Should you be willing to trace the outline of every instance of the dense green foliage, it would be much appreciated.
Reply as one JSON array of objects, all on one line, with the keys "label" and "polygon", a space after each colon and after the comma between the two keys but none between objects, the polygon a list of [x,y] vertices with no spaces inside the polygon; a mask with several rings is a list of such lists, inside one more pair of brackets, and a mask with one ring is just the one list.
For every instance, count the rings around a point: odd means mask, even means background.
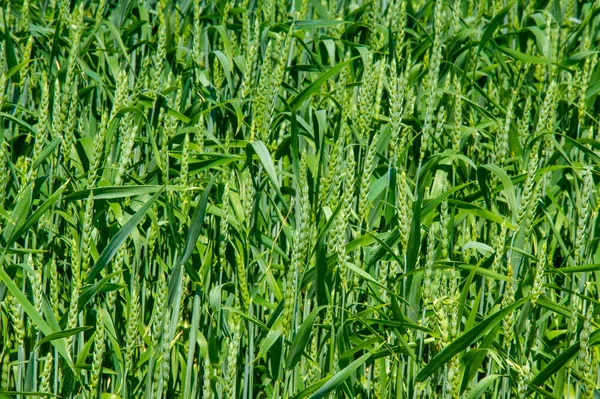
[{"label": "dense green foliage", "polygon": [[0,18],[0,399],[38,392],[69,398],[434,398],[599,397],[600,283],[597,177],[600,162],[598,41],[600,9],[596,1],[420,0],[262,0],[106,1],[3,1]]}]

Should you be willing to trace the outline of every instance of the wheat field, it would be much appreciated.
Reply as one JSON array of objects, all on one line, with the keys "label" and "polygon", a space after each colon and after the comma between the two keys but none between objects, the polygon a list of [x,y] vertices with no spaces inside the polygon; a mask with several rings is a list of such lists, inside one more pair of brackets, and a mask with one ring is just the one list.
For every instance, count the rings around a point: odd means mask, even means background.
[{"label": "wheat field", "polygon": [[597,186],[600,160],[599,1],[495,0],[121,0],[9,0],[0,3],[0,398],[212,398],[216,399],[421,398],[600,398],[600,251]]}]

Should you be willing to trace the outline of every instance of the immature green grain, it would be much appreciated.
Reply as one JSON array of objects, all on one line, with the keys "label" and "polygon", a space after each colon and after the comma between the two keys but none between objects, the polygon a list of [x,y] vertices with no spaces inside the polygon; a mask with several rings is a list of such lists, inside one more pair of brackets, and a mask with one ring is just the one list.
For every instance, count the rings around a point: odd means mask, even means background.
[{"label": "immature green grain", "polygon": [[377,359],[373,362],[372,369],[372,398],[379,399],[381,398],[382,387],[381,382],[381,359]]},{"label": "immature green grain", "polygon": [[[189,134],[185,132],[182,147],[181,158],[182,156],[181,163],[180,176],[179,183],[183,186],[187,188],[189,185],[189,169],[190,147],[190,141]],[[187,216],[189,212],[189,205],[191,198],[191,193],[189,190],[185,190],[181,195],[181,204],[182,213],[184,216],[184,221],[187,221]],[[185,223],[181,223],[180,232],[183,227]]]},{"label": "immature green grain", "polygon": [[251,302],[250,293],[248,287],[247,275],[246,270],[246,266],[241,258],[237,259],[236,266],[237,266],[236,271],[237,278],[238,282],[243,309],[247,311],[250,306]]},{"label": "immature green grain", "polygon": [[544,179],[543,179],[535,183],[532,195],[530,200],[527,206],[525,220],[525,241],[529,243],[533,230],[533,224],[535,217],[535,212],[537,208],[539,202],[544,188]]},{"label": "immature green grain", "polygon": [[257,62],[258,50],[260,47],[260,25],[259,18],[255,18],[252,32],[250,26],[248,26],[247,41],[242,41],[247,45],[243,46],[246,50],[244,68],[245,68],[242,83],[240,95],[242,99],[246,98],[247,94],[253,87],[253,80],[254,80],[257,68]]},{"label": "immature green grain", "polygon": [[43,283],[42,279],[43,257],[42,255],[36,254],[34,259],[34,255],[30,254],[27,258],[28,265],[32,271],[29,275],[30,282],[33,292],[33,301],[37,312],[41,314],[42,310],[43,302]]},{"label": "immature green grain", "polygon": [[395,23],[391,26],[397,26],[394,37],[395,41],[394,46],[396,60],[400,60],[404,43],[405,32],[407,19],[406,12],[406,2],[399,0],[393,3],[393,11],[389,13],[389,18],[395,17],[396,19]]},{"label": "immature green grain", "polygon": [[[301,230],[302,226],[297,226],[294,232],[292,246],[292,250],[290,263],[287,269],[283,283],[284,301],[284,306],[282,315],[283,325],[283,332],[284,336],[294,332],[295,327],[293,320],[293,315],[295,307],[295,304],[298,300],[298,295],[297,282],[300,277],[300,263],[302,262],[301,255],[302,251],[300,245]],[[298,200],[298,205],[300,205]]]},{"label": "immature green grain", "polygon": [[448,247],[450,238],[448,229],[450,224],[449,222],[448,205],[448,200],[444,200],[440,205],[440,219],[439,223],[440,233],[440,240],[441,260],[448,260],[449,258]]},{"label": "immature green grain", "polygon": [[41,378],[40,388],[40,392],[45,393],[52,393],[52,380],[51,382],[52,375],[52,371],[54,367],[54,361],[52,350],[49,350],[45,360]]},{"label": "immature green grain", "polygon": [[456,356],[450,362],[446,375],[444,384],[444,388],[445,397],[450,398],[459,398],[462,396],[460,394],[462,377],[460,371],[460,362]]},{"label": "immature green grain", "polygon": [[527,222],[526,218],[528,215],[533,196],[537,182],[536,179],[535,172],[537,168],[538,160],[538,156],[537,152],[539,147],[539,141],[534,144],[532,148],[529,161],[529,166],[527,170],[527,176],[523,187],[521,191],[519,211],[517,217],[517,224],[520,225],[524,222]]},{"label": "immature green grain", "polygon": [[528,137],[530,137],[530,115],[532,104],[532,97],[527,92],[525,95],[525,103],[523,109],[522,115],[519,119],[517,130],[517,136],[524,139],[526,142]]},{"label": "immature green grain", "polygon": [[374,109],[373,105],[376,99],[376,94],[379,84],[379,80],[382,79],[382,62],[375,63],[370,52],[364,61],[362,84],[359,89],[358,94],[358,100],[355,118],[359,135],[362,141],[368,141],[370,135],[372,118],[374,117]]},{"label": "immature green grain", "polygon": [[59,14],[62,21],[65,21],[65,23],[69,23],[73,21],[72,20],[71,14],[69,9],[71,4],[67,1],[62,0],[58,0],[58,2]]},{"label": "immature green grain", "polygon": [[169,147],[171,139],[175,136],[177,130],[178,124],[178,120],[174,117],[169,115],[165,115],[166,110],[161,110],[165,122],[163,132],[163,138],[161,146],[161,160],[163,164],[164,169],[163,173],[167,182],[169,178]]},{"label": "immature green grain", "polygon": [[57,0],[50,0],[48,4],[48,9],[53,12],[56,10],[57,6]]},{"label": "immature green grain", "polygon": [[0,207],[3,204],[7,196],[7,186],[9,182],[10,178],[10,174],[9,159],[10,154],[3,140],[0,144]]},{"label": "immature green grain", "polygon": [[96,29],[102,23],[103,15],[106,8],[106,0],[99,0],[98,5],[95,11],[95,23]]},{"label": "immature green grain", "polygon": [[442,142],[442,138],[444,135],[444,127],[446,115],[446,110],[444,106],[441,106],[438,112],[436,117],[435,136],[435,140],[433,144],[434,150],[440,150],[440,145],[438,144]]},{"label": "immature green grain", "polygon": [[[579,319],[579,314],[582,313],[582,309],[583,301],[579,295],[571,294],[568,307],[571,311],[571,316],[567,320],[567,330],[569,333],[570,340],[569,341],[571,345],[575,344],[577,336],[577,326]],[[569,374],[573,365],[569,365]]]},{"label": "immature green grain", "polygon": [[167,24],[165,6],[163,1],[159,1],[157,7],[157,19],[156,23],[158,26],[158,38],[157,51],[154,59],[155,69],[154,78],[152,82],[152,90],[161,92],[164,88],[164,79],[162,79],[163,72],[165,68],[167,40]]},{"label": "immature green grain", "polygon": [[591,169],[587,169],[582,173],[583,177],[583,186],[580,195],[580,199],[578,202],[579,208],[574,240],[573,259],[575,265],[580,265],[582,259],[584,244],[586,242],[589,217],[589,205],[593,198],[593,192],[595,189]]},{"label": "immature green grain", "polygon": [[309,241],[312,233],[311,218],[311,206],[309,198],[308,168],[307,161],[307,156],[305,152],[301,155],[300,170],[300,178],[298,187],[299,193],[299,223],[298,230],[299,232],[297,244],[299,247],[299,256],[298,273],[300,278],[304,273],[305,267],[309,250]]},{"label": "immature green grain", "polygon": [[[44,71],[42,74],[41,81],[42,91],[38,122],[36,126],[36,132],[33,152],[32,155],[32,160],[36,162],[45,144],[48,126],[48,117],[50,110],[49,104],[50,96],[50,85],[48,81],[47,73]],[[35,176],[35,170],[33,170],[32,180]]]},{"label": "immature green grain", "polygon": [[[342,173],[342,179],[339,186],[340,208],[338,215],[334,222],[331,235],[332,235],[333,251],[337,256],[337,263],[335,268],[335,272],[339,273],[340,281],[344,290],[348,288],[347,281],[347,266],[349,262],[349,257],[346,251],[346,238],[349,222],[352,212],[354,193],[354,172],[355,168],[354,151],[349,147],[347,154]],[[356,280],[354,285],[359,285]]]},{"label": "immature green grain", "polygon": [[[127,245],[127,240],[119,247],[113,263],[113,273],[115,274],[111,279],[111,283],[116,285],[122,283],[123,277],[123,267],[125,266],[125,262],[129,260],[129,253]],[[114,289],[107,293],[106,299],[106,303],[107,309],[114,309],[119,293],[119,289]]]},{"label": "immature green grain", "polygon": [[435,224],[433,224],[429,229],[427,237],[427,250],[425,262],[425,266],[424,281],[422,287],[422,295],[423,307],[424,309],[433,303],[434,296],[438,287],[439,282],[433,280],[438,278],[438,273],[433,268],[435,257],[435,232],[436,234]]},{"label": "immature green grain", "polygon": [[163,321],[166,316],[163,313],[166,307],[167,291],[167,283],[164,272],[160,269],[157,285],[154,291],[155,299],[152,322],[151,323],[151,337],[152,347],[156,356],[158,353],[158,345],[159,339],[163,331]]},{"label": "immature green grain", "polygon": [[219,263],[224,270],[226,269],[227,261],[226,256],[226,252],[229,239],[229,210],[230,206],[229,199],[229,186],[231,182],[227,181],[224,186],[223,190],[222,199],[221,211],[220,230],[219,257]]},{"label": "immature green grain", "polygon": [[20,21],[20,28],[22,31],[26,31],[29,29],[30,17],[30,4],[29,0],[23,0],[21,7],[21,17],[19,23]]},{"label": "immature green grain", "polygon": [[276,3],[274,3],[274,0],[266,0],[261,3],[261,9],[263,16],[265,22],[271,22],[275,14],[276,9]]},{"label": "immature green grain", "polygon": [[526,398],[527,396],[528,386],[533,376],[529,364],[525,363],[522,367],[515,364],[513,366],[517,372],[517,392],[519,398]]},{"label": "immature green grain", "polygon": [[159,380],[157,388],[157,393],[156,397],[162,397],[162,393],[166,391],[168,388],[169,375],[171,359],[170,358],[170,341],[169,334],[171,322],[171,312],[167,310],[164,316],[164,324],[162,328],[161,360],[158,374]]},{"label": "immature green grain", "polygon": [[531,297],[531,302],[534,306],[542,292],[545,278],[544,274],[544,270],[546,266],[547,258],[547,244],[543,243],[541,247],[539,257],[534,270],[534,278],[532,288],[530,293]]},{"label": "immature green grain", "polygon": [[402,119],[404,115],[405,97],[405,92],[407,88],[405,76],[397,74],[396,60],[393,60],[390,67],[390,81],[389,85],[390,107],[390,121],[391,127],[390,152],[392,155],[392,164],[396,166],[400,154],[403,150],[400,144],[402,129]]},{"label": "immature green grain", "polygon": [[125,70],[121,70],[118,74],[116,78],[116,83],[115,92],[113,98],[111,111],[108,119],[111,120],[115,118],[120,111],[130,105],[130,98],[128,94],[129,86],[128,74]]},{"label": "immature green grain", "polygon": [[[121,150],[120,149],[119,166],[115,181],[115,185],[118,186],[122,184],[123,177],[132,160],[132,154],[138,129],[138,126],[131,113],[128,113],[122,121],[119,131],[122,135]],[[166,161],[164,165],[169,165]]]},{"label": "immature green grain", "polygon": [[78,7],[76,7],[73,17],[73,27],[71,31],[71,47],[69,53],[67,72],[64,85],[62,86],[63,90],[61,97],[60,110],[60,117],[64,124],[61,125],[62,130],[57,133],[64,138],[64,148],[70,152],[74,142],[73,132],[77,113],[77,91],[76,89],[77,83],[75,71],[80,42],[84,28],[83,17],[83,3]]},{"label": "immature green grain", "polygon": [[92,237],[93,224],[94,202],[93,193],[91,190],[86,200],[82,226],[81,239],[81,266],[82,278],[86,280],[90,262],[91,243]]},{"label": "immature green grain", "polygon": [[56,79],[54,85],[54,97],[52,113],[52,125],[51,123],[52,131],[52,139],[61,138],[62,140],[63,128],[65,121],[66,116],[62,109],[62,97],[63,97],[60,84],[58,79]]},{"label": "immature green grain", "polygon": [[255,189],[250,171],[247,168],[242,174],[243,187],[243,191],[242,202],[244,209],[244,218],[248,232],[250,231],[252,214],[252,210],[254,202],[255,194]]},{"label": "immature green grain", "polygon": [[98,308],[96,319],[96,329],[94,337],[94,347],[90,380],[90,393],[92,396],[96,394],[99,384],[102,371],[103,358],[106,347],[105,344],[105,323],[103,317],[101,316],[102,310]]},{"label": "immature green grain", "polygon": [[24,156],[17,158],[15,165],[15,172],[18,178],[19,190],[25,187],[27,183],[27,179],[30,162],[30,159]]},{"label": "immature green grain", "polygon": [[[536,126],[535,135],[549,133],[554,130],[554,123],[556,115],[557,99],[557,92],[558,88],[556,80],[552,80],[549,85],[548,90],[539,111],[538,122]],[[541,145],[542,149],[542,156],[543,160],[547,160],[549,155],[548,151],[548,147],[545,143],[545,139]]]},{"label": "immature green grain", "polygon": [[[438,344],[441,348],[445,348],[446,346],[450,344],[451,335],[450,332],[449,316],[447,313],[446,307],[444,303],[447,299],[436,294],[432,301],[433,309],[435,315],[435,319],[433,321],[433,328],[438,330],[440,337]],[[440,286],[440,291],[443,290],[443,283]]]},{"label": "immature green grain", "polygon": [[[314,364],[310,363],[308,367],[306,380],[308,384],[314,382],[317,377],[319,370],[318,364],[319,350],[319,329],[314,329],[312,334],[310,344],[309,351],[310,358],[316,363]],[[319,319],[318,315],[316,321],[318,321]]]},{"label": "immature green grain", "polygon": [[458,151],[460,148],[460,143],[462,132],[462,86],[460,80],[456,74],[453,77],[453,81],[452,85],[454,88],[455,92],[453,121],[454,127],[453,126],[452,142],[453,148]]},{"label": "immature green grain", "polygon": [[202,399],[211,399],[212,397],[211,383],[210,381],[213,375],[212,365],[207,355],[204,360],[203,384],[202,395]]},{"label": "immature green grain", "polygon": [[[439,0],[435,2],[434,15],[434,36],[433,45],[429,57],[429,62],[427,63],[427,74],[423,83],[423,90],[426,94],[426,107],[421,140],[422,144],[421,153],[421,159],[423,159],[428,148],[434,132],[434,128],[433,123],[435,106],[437,102],[437,93],[438,87],[440,66],[442,58],[442,41],[441,41],[443,29],[443,3]],[[426,65],[424,61],[424,68]]]},{"label": "immature green grain", "polygon": [[[6,95],[6,89],[7,81],[8,79],[3,65],[1,66],[0,67],[0,108],[1,110],[6,101],[7,96]],[[0,54],[5,54],[4,42],[0,42]]]},{"label": "immature green grain", "polygon": [[[71,243],[72,259],[70,263],[72,275],[71,284],[71,294],[69,302],[67,325],[69,329],[77,328],[78,323],[78,317],[79,313],[78,306],[79,299],[82,282],[79,256],[78,251],[78,245],[74,236]],[[71,347],[76,335],[67,336],[67,347],[74,353],[75,349]]]},{"label": "immature green grain", "polygon": [[460,30],[460,21],[462,17],[462,1],[460,0],[454,0],[452,11],[452,25],[454,34],[458,33]]},{"label": "immature green grain", "polygon": [[595,351],[591,348],[589,343],[592,330],[593,310],[594,308],[592,303],[590,303],[584,316],[584,320],[580,335],[580,347],[578,357],[579,367],[581,375],[582,384],[580,385],[580,389],[583,398],[593,398],[596,385],[597,376],[593,369],[595,364]]},{"label": "immature green grain", "polygon": [[[153,219],[152,219],[150,227],[147,238],[147,258],[152,264],[153,255],[155,254],[158,235],[160,228],[157,222]],[[158,207],[155,203],[151,211],[153,215],[158,216]]]},{"label": "immature green grain", "polygon": [[285,69],[287,65],[292,42],[291,41],[292,36],[290,31],[285,37],[284,40],[278,40],[273,48],[273,54],[270,56],[275,59],[274,66],[271,70],[271,77],[269,78],[270,88],[270,97],[268,103],[268,122],[271,126],[275,113],[276,104],[279,97],[280,88],[285,79]]},{"label": "immature green grain", "polygon": [[5,391],[9,391],[10,368],[11,368],[10,356],[7,352],[2,358],[2,372],[0,382],[0,388]]},{"label": "immature green grain", "polygon": [[502,124],[499,129],[498,139],[496,142],[496,148],[495,156],[496,160],[500,165],[504,165],[508,163],[509,157],[509,132],[511,123],[513,118],[514,100],[515,96],[513,94],[506,110],[506,116]]},{"label": "immature green grain", "polygon": [[578,117],[579,125],[581,126],[585,123],[586,115],[586,105],[585,105],[588,87],[591,80],[592,74],[598,62],[598,56],[599,55],[595,54],[591,56],[586,58],[583,66],[580,80],[578,81],[580,89],[579,93],[578,106]]},{"label": "immature green grain", "polygon": [[[347,122],[349,106],[347,107],[345,103],[348,99],[348,92],[345,87],[349,79],[349,72],[347,68],[343,68],[340,72],[339,79],[339,84],[336,93],[336,100],[341,103],[340,118],[340,127],[338,136],[331,147],[330,154],[328,158],[328,169],[323,178],[320,189],[322,197],[329,198],[331,188],[335,189],[339,183],[342,164],[340,161],[341,156],[346,143],[349,132],[349,128]],[[335,194],[331,200],[335,203]]]},{"label": "immature green grain", "polygon": [[25,344],[26,330],[25,331],[24,313],[22,312],[22,308],[17,298],[13,295],[11,295],[9,305],[9,313],[13,323],[12,325],[15,339],[16,347],[22,346]]},{"label": "immature green grain", "polygon": [[273,102],[276,98],[274,93],[279,87],[274,80],[278,78],[280,72],[276,72],[279,68],[280,63],[273,60],[278,60],[280,42],[275,40],[270,40],[267,46],[264,59],[260,70],[261,72],[260,78],[255,99],[253,103],[254,114],[251,127],[251,133],[250,140],[252,141],[257,133],[258,138],[264,142],[268,142],[269,135],[270,117],[272,113]]},{"label": "immature green grain", "polygon": [[138,325],[141,317],[140,296],[141,288],[136,278],[137,274],[133,273],[131,281],[131,285],[129,305],[128,315],[126,323],[126,334],[125,332],[126,340],[125,339],[126,345],[124,353],[124,357],[126,369],[130,372],[133,368],[133,361],[138,339]]},{"label": "immature green grain", "polygon": [[[370,188],[370,182],[372,174],[376,166],[376,162],[377,146],[379,139],[380,130],[376,128],[369,144],[368,140],[369,134],[369,129],[364,131],[365,137],[366,150],[362,174],[361,176],[358,209],[358,214],[362,217],[364,221],[367,221],[369,212],[367,196]],[[379,112],[381,97],[383,86],[383,80],[384,64],[380,60],[373,68],[376,75],[376,89],[374,95],[374,104],[369,104],[372,110],[369,119],[377,116]]]},{"label": "immature green grain", "polygon": [[[21,63],[24,63],[21,73],[20,88],[24,88],[26,81],[28,81],[30,77],[30,72],[29,74],[30,69],[31,55],[34,41],[33,36],[29,36],[29,38],[23,50],[22,58]],[[29,1],[25,0],[24,5]]]},{"label": "immature green grain", "polygon": [[59,277],[58,279],[59,274],[55,258],[53,257],[50,263],[50,297],[51,301],[52,311],[54,315],[57,320],[59,317],[59,295],[60,291],[59,282]]},{"label": "immature green grain", "polygon": [[108,112],[104,111],[102,115],[99,127],[96,136],[94,137],[92,155],[88,172],[87,186],[92,187],[95,183],[98,172],[98,169],[103,159],[104,151],[104,147],[106,135],[108,127]]},{"label": "immature green grain", "polygon": [[239,351],[240,341],[240,326],[239,315],[232,313],[231,316],[231,326],[230,324],[231,335],[229,339],[227,355],[227,367],[224,385],[224,397],[231,398],[237,397],[236,395],[237,377],[237,368]]},{"label": "immature green grain", "polygon": [[407,250],[411,224],[412,210],[412,201],[410,197],[410,189],[407,180],[406,173],[403,169],[400,174],[398,189],[398,221],[400,232],[400,241],[404,250]]},{"label": "immature green grain", "polygon": [[[212,74],[212,79],[213,85],[219,96],[225,80],[224,76],[225,74],[224,69],[225,71],[225,66],[223,62],[219,57],[215,57],[212,64],[211,68]],[[222,52],[225,50],[220,45],[216,45],[217,49]]]},{"label": "immature green grain", "polygon": [[[514,275],[512,266],[509,261],[506,266],[507,267],[506,276],[507,278],[502,297],[502,309],[508,306],[514,301],[514,297],[517,287],[517,281]],[[516,317],[512,311],[511,313],[504,317],[502,325],[504,334],[504,343],[507,348],[511,346],[514,335],[514,324]]]},{"label": "immature green grain", "polygon": [[[379,282],[382,287],[387,287],[389,279],[391,266],[390,268],[391,262],[387,261],[380,261],[380,266],[378,269],[379,273],[378,278],[379,276]],[[389,302],[389,295],[387,289],[381,288],[380,298],[383,303]]]}]

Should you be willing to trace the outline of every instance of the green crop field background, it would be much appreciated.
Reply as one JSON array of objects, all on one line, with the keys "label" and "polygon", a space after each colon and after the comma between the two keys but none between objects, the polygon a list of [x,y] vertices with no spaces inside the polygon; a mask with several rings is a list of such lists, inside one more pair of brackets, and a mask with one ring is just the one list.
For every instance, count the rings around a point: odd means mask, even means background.
[{"label": "green crop field background", "polygon": [[600,83],[599,58],[600,1],[501,0],[121,0],[6,0],[0,3],[0,398],[212,398],[216,399],[421,398],[600,398],[600,254],[599,249]]}]

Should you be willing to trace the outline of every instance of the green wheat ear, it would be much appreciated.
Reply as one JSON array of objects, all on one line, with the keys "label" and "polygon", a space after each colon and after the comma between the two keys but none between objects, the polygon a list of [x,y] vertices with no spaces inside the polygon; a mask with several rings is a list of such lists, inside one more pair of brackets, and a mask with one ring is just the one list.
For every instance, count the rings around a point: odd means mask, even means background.
[{"label": "green wheat ear", "polygon": [[598,88],[597,19],[593,0],[554,2],[355,0],[91,1],[85,2],[20,0],[0,4],[0,396],[54,395],[66,398],[118,397],[122,399],[171,397],[229,399],[268,398],[501,398],[545,396],[592,398],[597,392],[600,364],[597,355],[598,240],[597,213]]}]

